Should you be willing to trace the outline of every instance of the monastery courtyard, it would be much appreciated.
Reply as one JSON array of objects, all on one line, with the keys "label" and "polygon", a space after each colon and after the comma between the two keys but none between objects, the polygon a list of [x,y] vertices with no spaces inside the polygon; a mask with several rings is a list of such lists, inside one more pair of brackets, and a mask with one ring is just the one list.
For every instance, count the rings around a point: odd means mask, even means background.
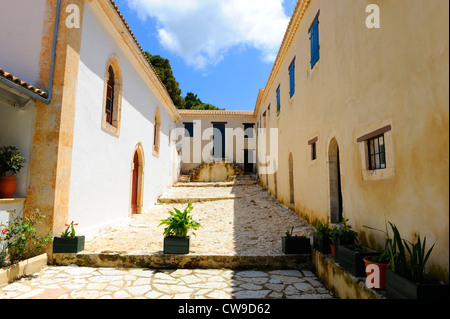
[{"label": "monastery courtyard", "polygon": [[[77,259],[59,260],[60,266],[50,266],[30,277],[24,278],[6,286],[0,287],[0,298],[37,299],[124,299],[133,298],[166,299],[174,298],[191,299],[329,299],[334,297],[311,271],[309,255],[284,255],[281,249],[281,238],[288,228],[294,227],[294,234],[311,237],[314,229],[296,216],[291,210],[281,205],[253,179],[246,175],[233,182],[215,183],[179,183],[161,196],[158,204],[149,211],[132,217],[127,225],[106,229],[86,242],[85,251],[77,254]],[[162,251],[163,245],[163,226],[157,227],[162,219],[168,216],[167,212],[173,208],[184,209],[190,201],[194,207],[192,215],[202,226],[191,239],[189,255],[164,255]],[[132,256],[152,256],[155,267],[129,266],[134,260]]]}]

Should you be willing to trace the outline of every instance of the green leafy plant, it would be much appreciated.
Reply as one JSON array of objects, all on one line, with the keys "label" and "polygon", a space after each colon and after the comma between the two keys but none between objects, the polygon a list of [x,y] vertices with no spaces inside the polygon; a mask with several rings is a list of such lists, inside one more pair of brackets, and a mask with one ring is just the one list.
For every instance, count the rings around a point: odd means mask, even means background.
[{"label": "green leafy plant", "polygon": [[294,227],[291,227],[293,228],[287,230],[285,233],[285,237],[290,238],[292,237]]},{"label": "green leafy plant", "polygon": [[11,264],[31,257],[35,254],[35,251],[39,252],[49,244],[51,240],[48,232],[44,235],[40,235],[38,232],[38,228],[45,216],[40,214],[39,210],[36,209],[24,217],[19,218],[15,217],[5,226],[6,232],[4,239],[6,246],[8,257]]},{"label": "green leafy plant", "polygon": [[384,249],[380,252],[380,255],[374,256],[369,257],[369,260],[379,263],[390,264],[394,259],[395,254],[396,256],[396,242],[390,237],[388,229],[388,223],[389,222],[385,221],[385,230],[381,230],[376,228],[364,225],[363,226],[363,227],[384,233],[386,237],[385,241],[385,245]]},{"label": "green leafy plant", "polygon": [[315,234],[318,235],[329,236],[330,232],[330,229],[326,223],[327,222],[319,221],[317,222],[316,222],[314,226],[315,230]]},{"label": "green leafy plant", "polygon": [[330,240],[332,245],[335,245],[338,237],[339,237],[340,233],[340,228],[339,228],[336,226],[334,226],[334,227],[330,229],[329,236]]},{"label": "green leafy plant", "polygon": [[20,155],[20,151],[16,147],[12,146],[5,146],[0,148],[0,176],[5,176],[9,173],[13,175],[17,174],[23,166],[22,163],[26,160]]},{"label": "green leafy plant", "polygon": [[78,223],[75,224],[73,221],[69,224],[66,224],[64,225],[68,227],[61,233],[61,237],[66,238],[75,238],[76,236],[76,234],[74,226],[78,225]]},{"label": "green leafy plant", "polygon": [[[183,211],[173,208],[174,211],[169,211],[170,217],[161,221],[161,223],[157,226],[165,225],[164,234],[165,237],[187,237],[188,231],[198,230],[201,226],[201,224],[193,219],[191,212],[193,209],[192,203],[189,203],[187,207]],[[192,233],[194,236],[195,234],[193,231]]]},{"label": "green leafy plant", "polygon": [[357,236],[358,238],[358,234],[356,231],[352,230],[352,226],[347,223],[348,221],[348,219],[347,219],[342,222],[342,225],[339,230],[338,236],[341,242],[351,242],[355,241],[358,242]]},{"label": "green leafy plant", "polygon": [[431,253],[435,245],[434,243],[429,250],[426,250],[426,236],[422,241],[419,234],[414,244],[402,238],[398,229],[395,225],[389,222],[393,235],[392,239],[388,233],[387,221],[386,223],[386,230],[384,231],[368,226],[363,226],[373,230],[385,232],[386,236],[386,241],[384,250],[379,258],[388,261],[390,269],[394,272],[412,281],[421,283],[425,283],[425,267]]}]

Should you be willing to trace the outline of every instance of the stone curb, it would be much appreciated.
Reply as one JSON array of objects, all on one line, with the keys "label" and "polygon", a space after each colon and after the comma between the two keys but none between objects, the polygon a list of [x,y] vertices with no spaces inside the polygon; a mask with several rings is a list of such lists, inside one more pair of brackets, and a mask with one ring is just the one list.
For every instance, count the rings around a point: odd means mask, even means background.
[{"label": "stone curb", "polygon": [[65,266],[73,264],[80,266],[95,267],[112,267],[135,268],[178,269],[262,269],[289,269],[308,270],[312,269],[311,254],[297,255],[261,256],[203,255],[197,255],[193,254],[183,255],[154,254],[148,253],[129,253],[111,252],[107,253],[89,252],[82,252],[74,254],[69,254],[57,253],[53,254],[52,265]]},{"label": "stone curb", "polygon": [[45,252],[44,254],[39,255],[10,266],[0,269],[0,286],[6,284],[10,283],[19,278],[25,276],[38,272],[46,266],[48,261],[48,256]]}]

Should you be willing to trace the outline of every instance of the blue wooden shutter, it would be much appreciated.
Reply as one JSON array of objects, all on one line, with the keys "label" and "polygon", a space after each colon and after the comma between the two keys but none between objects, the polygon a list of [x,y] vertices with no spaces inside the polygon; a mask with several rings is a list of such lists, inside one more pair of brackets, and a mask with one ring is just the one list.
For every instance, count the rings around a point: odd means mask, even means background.
[{"label": "blue wooden shutter", "polygon": [[294,95],[295,91],[295,59],[291,64],[289,69],[290,81],[290,97],[292,97]]},{"label": "blue wooden shutter", "polygon": [[276,92],[277,96],[277,112],[280,112],[281,105],[280,104],[280,87],[278,87]]},{"label": "blue wooden shutter", "polygon": [[319,51],[320,46],[319,45],[319,21],[317,17],[316,19],[313,23],[310,30],[311,48],[311,69],[312,69],[319,59],[320,56]]}]

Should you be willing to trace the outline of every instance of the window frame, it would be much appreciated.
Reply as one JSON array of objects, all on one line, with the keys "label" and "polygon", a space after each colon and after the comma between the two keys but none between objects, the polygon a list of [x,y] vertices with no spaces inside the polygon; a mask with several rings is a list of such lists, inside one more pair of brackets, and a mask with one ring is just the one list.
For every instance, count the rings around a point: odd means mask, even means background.
[{"label": "window frame", "polygon": [[366,141],[367,145],[368,153],[368,170],[375,170],[386,169],[386,155],[384,137],[384,133],[371,138]]},{"label": "window frame", "polygon": [[319,11],[313,20],[312,24],[308,30],[310,42],[310,57],[311,59],[310,61],[311,71],[320,59],[320,37],[319,26],[320,22],[319,21],[320,11]]},{"label": "window frame", "polygon": [[[186,137],[190,138],[194,137],[194,123],[192,122],[183,122],[184,127],[185,131],[184,137]],[[192,129],[191,130],[187,129],[186,125],[191,125]]]},{"label": "window frame", "polygon": [[[368,181],[384,180],[392,178],[395,176],[395,164],[392,125],[390,124],[382,126],[384,123],[379,123],[378,129],[373,130],[366,134],[363,133],[368,131],[366,126],[362,126],[362,129],[357,130],[356,134],[360,135],[361,133],[365,134],[356,139],[359,150],[361,162],[361,171],[363,180]],[[370,162],[370,146],[368,141],[372,139],[377,138],[383,134],[384,155],[385,167],[377,169],[372,169]],[[369,128],[375,126],[370,124]]]},{"label": "window frame", "polygon": [[[102,130],[112,135],[116,136],[120,136],[121,120],[123,78],[121,69],[117,55],[112,55],[108,60],[105,67],[104,88],[104,97],[102,103],[102,122],[101,126]],[[111,81],[111,69],[114,76],[114,81]]]},{"label": "window frame", "polygon": [[295,60],[296,58],[294,57],[288,68],[289,72],[290,90],[290,98],[292,98],[294,96],[295,92]]},{"label": "window frame", "polygon": [[276,94],[277,108],[277,114],[279,114],[281,110],[281,91],[280,89],[281,85],[279,85],[276,90]]},{"label": "window frame", "polygon": [[153,136],[153,155],[155,156],[159,156],[159,153],[161,141],[161,117],[159,108],[157,108],[155,114]]},{"label": "window frame", "polygon": [[317,145],[318,137],[316,137],[308,141],[308,145],[312,146],[311,147],[311,161],[315,161],[317,158]]}]

